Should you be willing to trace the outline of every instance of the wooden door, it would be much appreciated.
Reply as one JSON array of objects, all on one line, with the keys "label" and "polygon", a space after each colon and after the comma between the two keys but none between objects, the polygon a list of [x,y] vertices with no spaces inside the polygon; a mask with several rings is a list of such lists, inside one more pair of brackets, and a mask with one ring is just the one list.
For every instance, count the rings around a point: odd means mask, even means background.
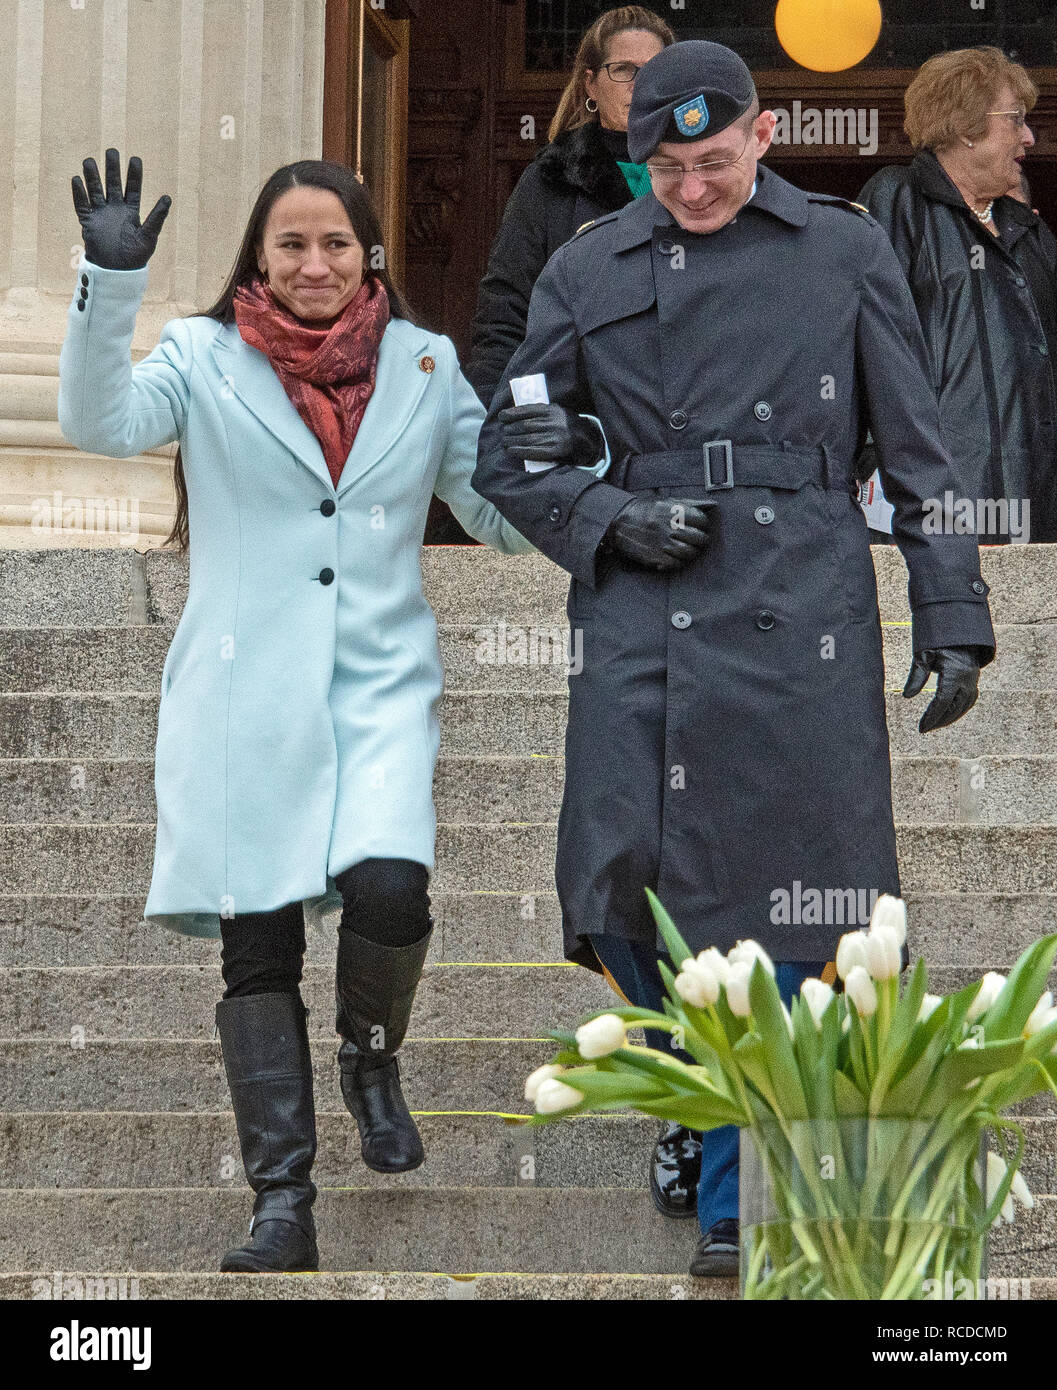
[{"label": "wooden door", "polygon": [[419,0],[327,0],[325,15],[323,157],[352,167],[366,187],[380,219],[390,269],[399,282],[403,277],[404,257],[409,28]]}]

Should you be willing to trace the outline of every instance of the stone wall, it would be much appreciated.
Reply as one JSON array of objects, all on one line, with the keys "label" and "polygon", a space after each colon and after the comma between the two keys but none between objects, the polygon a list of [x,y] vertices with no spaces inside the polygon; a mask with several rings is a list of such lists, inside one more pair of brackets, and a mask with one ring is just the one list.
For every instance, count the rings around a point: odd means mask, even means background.
[{"label": "stone wall", "polygon": [[[103,172],[105,147],[144,160],[143,216],[165,192],[174,200],[155,254],[133,345],[134,358],[151,351],[166,320],[205,308],[214,300],[229,272],[252,204],[263,182],[280,164],[321,155],[325,0],[0,0],[0,169],[10,173],[0,181],[0,546],[130,544],[141,550],[160,543],[170,528],[174,507],[169,447],[138,459],[109,460],[78,453],[63,442],[56,420],[58,357],[82,241],[71,198],[71,178],[91,154]],[[74,524],[93,512],[111,517],[104,530]],[[116,537],[112,518],[124,515]],[[93,498],[114,504],[92,507]]]}]

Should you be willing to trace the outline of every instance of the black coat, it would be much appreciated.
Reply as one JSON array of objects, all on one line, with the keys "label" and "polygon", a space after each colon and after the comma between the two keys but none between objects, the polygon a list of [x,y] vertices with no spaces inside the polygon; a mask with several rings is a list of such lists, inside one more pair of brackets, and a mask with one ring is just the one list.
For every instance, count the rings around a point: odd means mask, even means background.
[{"label": "black coat", "polygon": [[544,148],[522,174],[506,206],[502,222],[491,249],[487,271],[480,284],[470,358],[464,373],[486,408],[510,358],[523,339],[529,302],[535,282],[550,256],[586,222],[620,208],[631,200],[630,188],[595,121],[566,132]]},{"label": "black coat", "polygon": [[[971,644],[989,661],[995,646],[974,537],[925,531],[920,503],[954,484],[954,470],[942,440],[925,348],[908,285],[883,228],[843,199],[803,192],[761,164],[756,193],[732,222],[709,236],[683,232],[651,192],[579,234],[551,258],[533,293],[525,341],[514,355],[482,429],[473,485],[547,556],[572,574],[567,616],[582,640],[582,669],[570,668],[565,788],[559,823],[556,874],[568,958],[597,968],[587,935],[593,931],[654,943],[654,927],[642,887],[653,887],[694,950],[755,936],[777,960],[827,960],[857,914],[838,916],[836,891],[899,893],[880,626],[874,572],[853,466],[870,422],[909,573],[913,648]],[[503,447],[498,411],[509,401],[506,377],[545,372],[552,401],[602,420],[614,460],[606,478],[568,464],[532,474]],[[712,537],[702,556],[671,576],[646,570],[600,548],[605,532],[633,491],[717,501]],[[795,918],[797,885],[833,897],[827,922],[783,920],[783,891]]]},{"label": "black coat", "polygon": [[[994,216],[1002,238],[995,237],[977,221],[931,149],[920,151],[909,166],[883,168],[868,181],[859,197],[888,233],[910,285],[929,352],[944,433],[957,469],[956,496],[970,499],[1005,498],[1030,500],[1030,540],[1057,541],[1057,490],[1055,436],[1057,409],[1052,363],[1057,352],[1057,240],[1039,217],[1019,201],[1005,196],[994,201]],[[1007,533],[981,534],[982,543],[1002,543]]]}]

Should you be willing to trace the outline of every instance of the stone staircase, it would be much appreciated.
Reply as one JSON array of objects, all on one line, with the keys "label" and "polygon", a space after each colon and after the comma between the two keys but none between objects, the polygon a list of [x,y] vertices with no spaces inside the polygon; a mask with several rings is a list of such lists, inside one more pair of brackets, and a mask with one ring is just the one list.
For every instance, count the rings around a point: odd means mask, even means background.
[{"label": "stone staircase", "polygon": [[[186,562],[170,553],[109,549],[0,549],[0,1298],[29,1298],[87,1277],[126,1277],[140,1297],[735,1298],[735,1282],[689,1279],[696,1223],[667,1221],[654,1211],[644,1183],[656,1122],[635,1116],[578,1117],[541,1130],[524,1126],[523,1078],[553,1050],[543,1032],[614,1000],[599,977],[562,962],[553,866],[564,731],[565,669],[538,640],[564,628],[565,575],[541,557],[501,557],[480,548],[436,547],[423,552],[427,591],[438,615],[447,678],[436,792],[439,826],[433,897],[437,929],[404,1053],[405,1086],[425,1137],[427,1163],[411,1174],[385,1178],[366,1169],[337,1087],[332,997],[336,920],[309,935],[304,987],[316,1064],[320,1256],[325,1273],[302,1277],[215,1274],[221,1252],[244,1237],[250,1205],[212,1016],[221,988],[218,946],[147,927],[141,920],[154,851],[153,749],[161,665],[186,593]],[[954,728],[921,738],[915,726],[926,701],[899,697],[910,659],[903,565],[895,551],[877,549],[903,883],[909,905],[912,955],[925,954],[934,989],[951,990],[988,968],[1004,969],[1057,915],[1057,546],[986,549],[983,554],[1000,654],[983,676],[979,705]],[[1032,1278],[1032,1297],[1057,1297],[1057,1106],[1045,1097],[1025,1107],[1026,1174],[1038,1207],[992,1237],[990,1274]]]}]

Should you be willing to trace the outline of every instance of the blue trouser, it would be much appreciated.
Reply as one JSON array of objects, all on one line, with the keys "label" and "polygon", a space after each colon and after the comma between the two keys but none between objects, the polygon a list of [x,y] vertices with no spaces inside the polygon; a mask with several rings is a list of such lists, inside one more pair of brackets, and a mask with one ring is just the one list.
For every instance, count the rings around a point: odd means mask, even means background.
[{"label": "blue trouser", "polygon": [[[716,1222],[725,1218],[737,1218],[739,1213],[738,1184],[739,1129],[735,1126],[723,1126],[702,1133],[701,1174],[698,1191],[698,1216],[702,1232],[706,1232]],[[613,936],[592,934],[590,939],[597,955],[624,994],[635,1005],[661,1011],[665,990],[657,965],[659,954],[656,946]],[[775,962],[776,981],[781,998],[788,1005],[805,978],[821,975],[826,963],[822,961]],[[687,1062],[694,1060],[673,1046],[670,1033],[646,1029],[646,1045],[659,1049],[666,1049]],[[672,961],[666,956],[660,956],[670,967]]]}]

